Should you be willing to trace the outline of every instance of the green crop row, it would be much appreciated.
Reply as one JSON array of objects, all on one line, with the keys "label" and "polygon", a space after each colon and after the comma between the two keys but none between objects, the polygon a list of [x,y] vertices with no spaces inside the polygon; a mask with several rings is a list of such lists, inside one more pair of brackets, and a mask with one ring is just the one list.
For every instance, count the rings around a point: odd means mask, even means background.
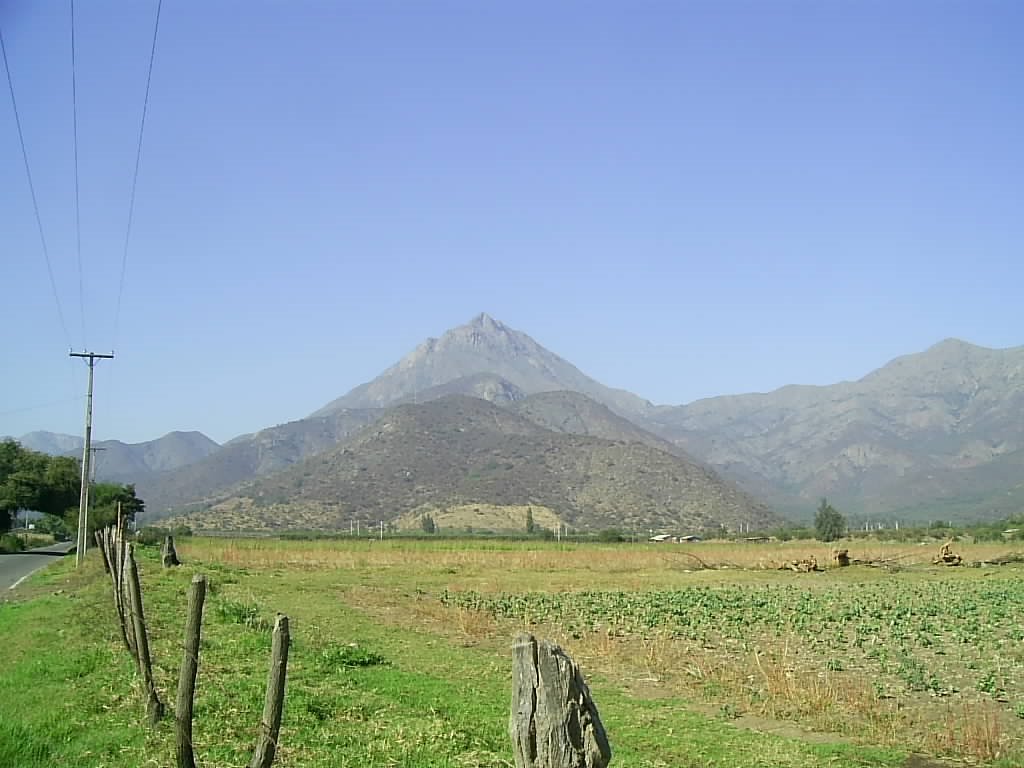
[{"label": "green crop row", "polygon": [[838,645],[868,637],[882,637],[924,647],[933,646],[937,638],[978,647],[998,647],[1007,640],[1019,641],[1024,630],[1024,584],[1019,579],[1001,578],[986,581],[852,584],[812,590],[790,585],[699,587],[641,592],[593,591],[485,595],[474,591],[445,592],[441,599],[446,605],[488,612],[496,617],[532,622],[556,622],[568,629],[639,633],[658,628],[695,639],[709,639],[712,635],[743,640],[753,627],[808,636],[835,638]]}]

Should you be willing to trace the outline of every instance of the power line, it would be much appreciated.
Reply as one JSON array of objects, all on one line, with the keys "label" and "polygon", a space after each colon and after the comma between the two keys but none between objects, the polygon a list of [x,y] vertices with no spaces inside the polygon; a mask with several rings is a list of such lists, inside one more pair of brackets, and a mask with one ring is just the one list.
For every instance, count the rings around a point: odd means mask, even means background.
[{"label": "power line", "polygon": [[2,33],[0,30],[0,52],[2,56],[10,93],[18,136],[31,197],[50,284],[58,315],[67,346],[71,348],[70,337],[58,295],[51,262],[45,237],[29,162],[15,94],[14,86]]},{"label": "power line", "polygon": [[158,0],[148,70],[144,100],[139,132],[135,164],[131,188],[128,216],[121,267],[114,322],[114,345],[116,349],[120,315],[131,231],[139,170],[140,166],[145,124],[148,107],[150,88],[157,41],[162,0]]},{"label": "power line", "polygon": [[83,345],[85,345],[87,336],[86,331],[83,269],[81,243],[80,199],[79,190],[79,163],[77,117],[77,83],[76,60],[74,0],[70,0],[71,28],[72,97],[73,105],[74,180],[75,208],[76,250],[77,259],[80,318],[82,327]]},{"label": "power line", "polygon": [[75,396],[77,397],[66,398],[59,400],[41,404],[16,408],[0,411],[0,416],[4,416],[52,407],[69,403],[83,400],[85,396]]}]

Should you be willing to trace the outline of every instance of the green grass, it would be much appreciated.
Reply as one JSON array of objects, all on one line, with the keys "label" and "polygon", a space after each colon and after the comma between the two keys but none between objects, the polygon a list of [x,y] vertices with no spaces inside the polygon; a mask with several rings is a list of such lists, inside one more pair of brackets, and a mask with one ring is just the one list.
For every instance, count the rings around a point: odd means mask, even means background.
[{"label": "green grass", "polygon": [[[181,569],[161,570],[154,551],[141,551],[140,558],[157,686],[170,711],[180,662],[187,589],[193,572],[206,572],[210,583],[205,612],[196,702],[195,742],[198,761],[204,768],[245,765],[251,755],[264,696],[273,615],[280,610],[291,617],[293,644],[288,673],[288,691],[277,766],[325,767],[496,768],[510,765],[512,748],[506,731],[510,696],[509,636],[471,642],[423,622],[414,627],[408,611],[420,603],[445,615],[437,593],[418,589],[419,564],[406,573],[370,560],[320,567],[299,557],[286,564],[225,564],[221,558],[189,559]],[[0,768],[49,768],[56,765],[123,767],[174,765],[173,724],[171,714],[154,730],[147,729],[131,661],[117,634],[108,580],[94,554],[78,573],[68,558],[28,580],[35,597],[0,605]],[[901,750],[760,733],[733,723],[733,718],[699,712],[678,695],[639,695],[619,679],[584,668],[613,745],[613,766],[640,768],[820,768],[839,766],[901,767],[907,755]],[[442,562],[425,580],[452,578],[451,567]]]}]

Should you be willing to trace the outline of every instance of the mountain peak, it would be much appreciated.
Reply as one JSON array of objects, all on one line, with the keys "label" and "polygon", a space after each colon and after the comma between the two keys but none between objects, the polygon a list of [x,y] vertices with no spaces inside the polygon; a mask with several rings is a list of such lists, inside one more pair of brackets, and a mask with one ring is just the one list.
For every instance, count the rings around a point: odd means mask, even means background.
[{"label": "mountain peak", "polygon": [[[546,349],[525,333],[507,326],[484,311],[465,324],[448,330],[439,339],[429,338],[375,379],[359,386],[317,411],[314,416],[323,416],[344,408],[385,407],[409,400],[417,401],[426,390],[459,392],[475,391],[472,377],[483,374],[503,381],[500,388],[507,391],[508,399],[518,399],[521,395],[547,391],[570,390],[581,392],[621,413],[643,413],[650,404],[631,393],[610,389],[584,375],[570,363]],[[468,391],[462,385],[468,382],[473,385]],[[442,388],[454,382],[453,388]]]},{"label": "mountain peak", "polygon": [[933,345],[926,350],[926,353],[933,352],[962,352],[983,349],[985,348],[978,346],[957,338],[949,337]]},{"label": "mountain peak", "polygon": [[435,354],[451,348],[463,349],[476,348],[490,349],[496,354],[513,357],[537,353],[539,346],[525,335],[515,331],[489,315],[482,312],[467,323],[448,330],[435,344],[430,345],[430,351]]},{"label": "mountain peak", "polygon": [[485,312],[481,312],[470,321],[469,325],[483,329],[504,329],[505,327],[502,323]]},{"label": "mountain peak", "polygon": [[508,336],[513,333],[511,329],[485,312],[481,312],[467,323],[449,330],[444,336],[474,336],[472,335],[498,337]]}]

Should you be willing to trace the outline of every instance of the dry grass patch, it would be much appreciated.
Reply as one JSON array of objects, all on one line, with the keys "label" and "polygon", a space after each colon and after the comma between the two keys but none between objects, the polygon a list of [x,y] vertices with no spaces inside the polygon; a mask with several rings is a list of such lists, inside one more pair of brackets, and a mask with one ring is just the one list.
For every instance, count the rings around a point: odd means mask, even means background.
[{"label": "dry grass patch", "polygon": [[550,508],[539,505],[499,505],[479,503],[457,505],[445,508],[431,507],[422,507],[400,517],[396,523],[396,529],[403,531],[421,531],[423,516],[430,515],[439,531],[493,532],[526,532],[528,516],[532,516],[535,525],[555,532],[562,523],[559,516]]}]

